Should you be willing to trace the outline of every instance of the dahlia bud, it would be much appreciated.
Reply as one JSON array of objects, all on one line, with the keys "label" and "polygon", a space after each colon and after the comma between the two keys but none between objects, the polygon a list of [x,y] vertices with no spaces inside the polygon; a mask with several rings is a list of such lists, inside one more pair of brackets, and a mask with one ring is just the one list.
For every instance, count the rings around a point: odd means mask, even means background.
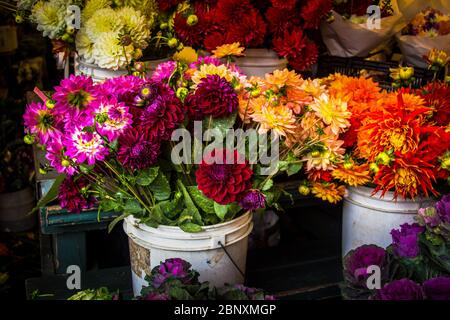
[{"label": "dahlia bud", "polygon": [[179,99],[184,100],[188,94],[189,92],[187,88],[181,87],[177,89],[176,94],[176,95]]},{"label": "dahlia bud", "polygon": [[352,169],[354,165],[352,161],[346,161],[343,163],[343,167],[347,170],[351,170]]},{"label": "dahlia bud", "polygon": [[70,162],[66,159],[64,159],[61,161],[61,165],[64,167],[68,167],[70,166]]},{"label": "dahlia bud", "polygon": [[184,47],[183,43],[179,43],[179,44],[176,49],[177,51],[181,51],[185,48]]},{"label": "dahlia bud", "polygon": [[71,35],[67,33],[66,33],[61,36],[61,40],[65,42],[73,42],[73,39]]},{"label": "dahlia bud", "polygon": [[35,140],[33,136],[31,135],[25,135],[24,140],[25,143],[28,144],[33,144]]},{"label": "dahlia bud", "polygon": [[47,170],[41,167],[39,168],[39,172],[42,176],[43,175],[47,174]]},{"label": "dahlia bud", "polygon": [[258,97],[260,95],[261,91],[259,88],[256,88],[251,91],[251,96],[254,97]]},{"label": "dahlia bud", "polygon": [[66,33],[70,35],[73,35],[75,33],[76,29],[72,26],[68,26],[66,29]]},{"label": "dahlia bud", "polygon": [[132,40],[130,36],[129,35],[125,35],[121,37],[120,42],[122,46],[129,46],[132,42]]},{"label": "dahlia bud", "polygon": [[376,157],[377,164],[378,163],[385,165],[389,165],[391,162],[391,157],[385,152],[380,152]]},{"label": "dahlia bud", "polygon": [[446,170],[450,170],[450,157],[445,157],[447,158],[442,159],[441,163],[441,167]]},{"label": "dahlia bud", "polygon": [[145,72],[146,68],[144,63],[142,62],[135,62],[134,67],[136,71],[141,72]]},{"label": "dahlia bud", "polygon": [[377,164],[375,163],[371,163],[369,166],[370,170],[375,173],[378,173],[380,169],[379,168]]},{"label": "dahlia bud", "polygon": [[178,40],[175,38],[170,38],[168,41],[168,45],[170,48],[174,48],[178,46]]},{"label": "dahlia bud", "polygon": [[24,20],[22,16],[20,15],[16,15],[15,17],[15,21],[18,25],[19,24],[23,23]]},{"label": "dahlia bud", "polygon": [[319,157],[321,153],[319,152],[321,151],[315,150],[311,152],[311,156],[315,158]]},{"label": "dahlia bud", "polygon": [[197,24],[198,22],[198,17],[196,15],[192,14],[188,16],[187,21],[186,21],[189,26],[193,26]]},{"label": "dahlia bud", "polygon": [[403,80],[407,80],[411,78],[414,74],[414,68],[412,67],[400,67],[399,74],[400,79]]},{"label": "dahlia bud", "polygon": [[311,190],[310,189],[307,185],[301,185],[298,187],[298,191],[301,195],[305,196],[309,195]]},{"label": "dahlia bud", "polygon": [[160,24],[160,29],[163,30],[167,29],[168,27],[168,23],[163,22],[163,23]]},{"label": "dahlia bud", "polygon": [[47,99],[45,103],[46,107],[49,109],[53,109],[55,106],[55,102],[51,99]]}]

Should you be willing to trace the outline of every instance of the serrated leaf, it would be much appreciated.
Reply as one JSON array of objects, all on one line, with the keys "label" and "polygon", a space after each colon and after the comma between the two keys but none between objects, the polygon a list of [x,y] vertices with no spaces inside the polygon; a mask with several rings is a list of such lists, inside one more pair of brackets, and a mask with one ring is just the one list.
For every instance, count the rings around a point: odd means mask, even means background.
[{"label": "serrated leaf", "polygon": [[143,210],[141,206],[137,200],[133,199],[128,199],[125,203],[124,208],[124,212],[130,214],[132,214],[141,213]]},{"label": "serrated leaf", "polygon": [[159,172],[159,167],[153,167],[146,169],[147,170],[140,171],[135,180],[137,184],[143,186],[147,186],[151,184],[157,177]]},{"label": "serrated leaf", "polygon": [[220,203],[214,202],[214,210],[217,216],[222,220],[224,220],[226,215],[228,211],[228,206],[219,204]]},{"label": "serrated leaf", "polygon": [[213,214],[215,213],[214,206],[214,201],[208,198],[199,190],[197,186],[190,186],[186,187],[189,193],[196,205],[202,209],[205,212],[209,214]]},{"label": "serrated leaf", "polygon": [[148,187],[153,192],[155,199],[159,201],[166,200],[170,197],[171,190],[169,182],[167,178],[164,174],[163,172],[159,171],[157,176]]},{"label": "serrated leaf", "polygon": [[202,231],[202,227],[199,225],[191,222],[187,222],[182,224],[179,226],[183,231],[190,233],[197,233]]}]

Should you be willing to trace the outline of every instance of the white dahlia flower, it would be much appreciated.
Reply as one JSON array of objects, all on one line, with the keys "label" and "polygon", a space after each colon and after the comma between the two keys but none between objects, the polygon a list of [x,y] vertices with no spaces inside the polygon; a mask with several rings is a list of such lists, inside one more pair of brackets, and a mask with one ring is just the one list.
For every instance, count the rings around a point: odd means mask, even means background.
[{"label": "white dahlia flower", "polygon": [[93,55],[95,62],[99,67],[104,68],[115,70],[126,67],[127,63],[127,58],[129,62],[133,57],[134,47],[131,45],[125,47],[121,45],[119,33],[117,32],[109,31],[101,34],[94,43],[93,50]]}]

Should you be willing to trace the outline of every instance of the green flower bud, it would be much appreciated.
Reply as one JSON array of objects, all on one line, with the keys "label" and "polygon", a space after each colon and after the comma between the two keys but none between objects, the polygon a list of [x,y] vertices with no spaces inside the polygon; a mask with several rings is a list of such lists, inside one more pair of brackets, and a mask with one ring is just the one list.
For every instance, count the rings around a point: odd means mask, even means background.
[{"label": "green flower bud", "polygon": [[391,157],[385,152],[381,152],[376,156],[376,160],[378,164],[389,165],[391,162]]},{"label": "green flower bud", "polygon": [[375,173],[378,173],[380,169],[379,168],[377,164],[375,163],[371,163],[369,166],[370,170]]},{"label": "green flower bud", "polygon": [[163,30],[167,29],[169,25],[167,25],[169,24],[164,22],[160,24],[160,29]]},{"label": "green flower bud", "polygon": [[188,94],[189,92],[187,88],[181,87],[177,89],[176,94],[176,95],[179,99],[184,100]]},{"label": "green flower bud", "polygon": [[192,14],[190,15],[189,15],[186,22],[189,26],[193,26],[197,24],[198,22],[198,17],[196,15]]},{"label": "green flower bud", "polygon": [[35,136],[29,135],[25,135],[24,140],[25,143],[28,144],[33,144],[35,140],[34,137]]},{"label": "green flower bud", "polygon": [[308,186],[304,185],[300,185],[298,188],[298,192],[302,195],[305,196],[309,195],[311,190],[310,189]]},{"label": "green flower bud", "polygon": [[40,167],[39,169],[39,173],[42,175],[43,175],[47,174],[47,170],[43,169],[45,168]]},{"label": "green flower bud", "polygon": [[15,18],[16,23],[19,24],[23,23],[24,20],[22,16],[20,15],[16,15]]},{"label": "green flower bud", "polygon": [[55,106],[55,102],[51,99],[47,99],[45,103],[46,107],[49,109],[53,109]]},{"label": "green flower bud", "polygon": [[174,48],[178,46],[178,40],[176,38],[172,38],[168,40],[168,45],[170,48]]},{"label": "green flower bud", "polygon": [[76,31],[76,29],[72,26],[68,26],[66,29],[66,33],[70,35],[74,35]]},{"label": "green flower bud", "polygon": [[69,160],[65,159],[64,158],[61,162],[61,165],[64,167],[69,167],[70,165],[70,164]]}]

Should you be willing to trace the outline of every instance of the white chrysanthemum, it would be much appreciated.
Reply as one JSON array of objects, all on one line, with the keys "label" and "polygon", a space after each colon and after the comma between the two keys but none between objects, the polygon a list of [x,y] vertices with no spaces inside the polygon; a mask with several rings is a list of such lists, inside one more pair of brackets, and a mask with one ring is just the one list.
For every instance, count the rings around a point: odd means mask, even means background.
[{"label": "white chrysanthemum", "polygon": [[91,18],[92,16],[96,15],[99,10],[110,7],[111,3],[111,0],[88,0],[81,13],[82,17],[81,22],[85,22]]},{"label": "white chrysanthemum", "polygon": [[147,24],[152,28],[156,20],[158,13],[158,3],[154,0],[112,0],[116,7],[132,7],[136,9],[141,11],[142,14],[146,16],[147,20]]},{"label": "white chrysanthemum", "polygon": [[89,37],[93,42],[97,42],[101,36],[105,33],[110,32],[117,32],[120,28],[120,23],[118,19],[116,11],[110,8],[105,8],[98,10],[96,14],[92,16],[89,20],[87,20],[85,24],[86,32]]},{"label": "white chrysanthemum", "polygon": [[99,67],[104,68],[115,70],[126,67],[127,63],[127,58],[129,62],[133,57],[133,53],[134,49],[132,45],[124,47],[121,45],[118,32],[112,32],[108,32],[102,33],[94,43],[93,50],[93,55],[96,63]]},{"label": "white chrysanthemum", "polygon": [[42,31],[44,36],[48,36],[49,38],[54,39],[63,34],[65,30],[66,24],[65,20],[67,11],[66,9],[67,5],[66,1],[62,0],[51,0],[49,1],[40,1],[35,4],[32,9],[31,20],[37,24],[37,30]]},{"label": "white chrysanthemum", "polygon": [[77,33],[75,41],[77,50],[78,53],[81,58],[88,63],[94,63],[93,50],[94,43],[91,40],[88,36],[84,27],[77,32]]},{"label": "white chrysanthemum", "polygon": [[131,7],[123,7],[117,11],[117,14],[122,30],[125,34],[129,34],[132,40],[133,44],[136,48],[145,49],[148,45],[148,41],[150,37],[150,29],[148,24],[147,24],[145,16],[141,14],[141,12]]}]

